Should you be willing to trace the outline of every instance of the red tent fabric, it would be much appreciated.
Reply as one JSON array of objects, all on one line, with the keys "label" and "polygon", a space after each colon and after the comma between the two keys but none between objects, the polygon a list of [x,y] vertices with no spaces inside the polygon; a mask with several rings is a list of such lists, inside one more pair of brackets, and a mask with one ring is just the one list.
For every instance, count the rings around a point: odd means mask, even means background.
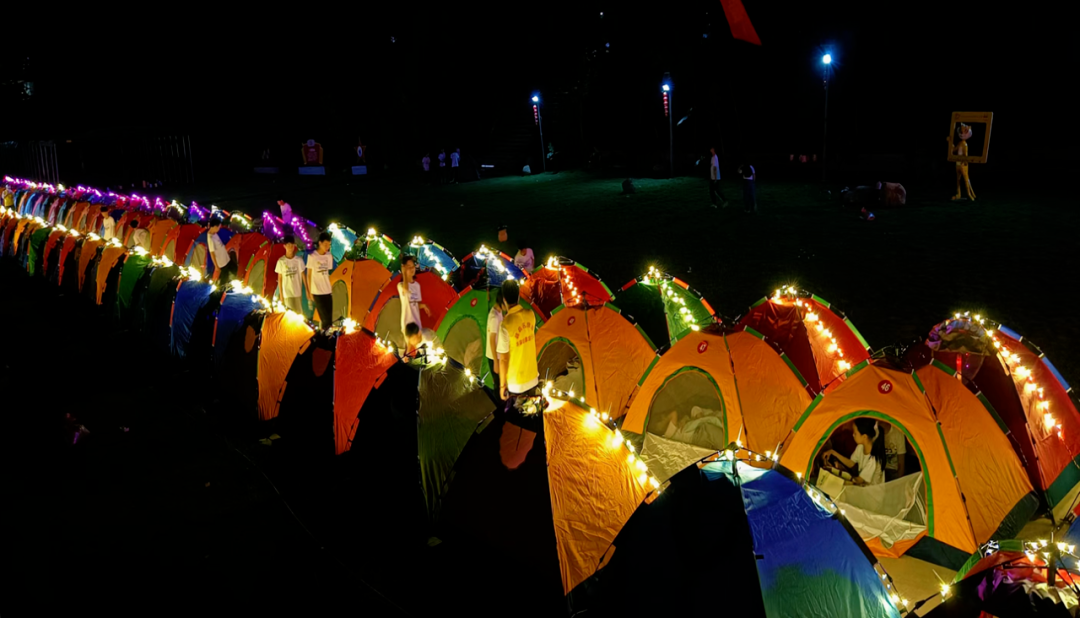
[{"label": "red tent fabric", "polygon": [[387,348],[379,346],[373,336],[365,331],[357,331],[350,334],[339,336],[337,340],[334,381],[334,429],[335,453],[340,455],[350,448],[359,423],[358,413],[373,388],[377,387],[385,378],[387,370],[397,361],[397,357]]}]

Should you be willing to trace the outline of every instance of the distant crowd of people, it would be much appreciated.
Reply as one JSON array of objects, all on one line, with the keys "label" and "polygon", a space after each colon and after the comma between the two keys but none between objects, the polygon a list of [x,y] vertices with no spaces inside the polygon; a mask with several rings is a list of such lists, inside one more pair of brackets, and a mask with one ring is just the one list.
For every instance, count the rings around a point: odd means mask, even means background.
[{"label": "distant crowd of people", "polygon": [[[456,148],[448,157],[445,149],[441,149],[437,157],[438,174],[432,174],[433,170],[432,161],[430,153],[425,154],[421,161],[421,166],[428,183],[433,184],[457,184],[460,178],[459,175],[461,164],[461,157],[460,148]],[[449,168],[447,165],[449,161]]]}]

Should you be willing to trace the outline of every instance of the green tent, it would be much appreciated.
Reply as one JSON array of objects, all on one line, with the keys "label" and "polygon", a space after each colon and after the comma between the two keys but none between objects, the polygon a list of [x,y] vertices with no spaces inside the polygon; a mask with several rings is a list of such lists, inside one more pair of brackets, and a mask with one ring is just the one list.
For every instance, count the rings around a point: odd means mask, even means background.
[{"label": "green tent", "polygon": [[27,263],[28,273],[32,276],[41,272],[42,259],[44,254],[44,248],[47,241],[48,237],[53,230],[52,228],[43,226],[32,234],[28,247],[28,258]]},{"label": "green tent", "polygon": [[117,294],[117,307],[119,316],[123,321],[130,316],[133,309],[134,295],[136,288],[143,276],[149,272],[148,268],[153,260],[149,255],[141,255],[133,253],[127,256],[122,269]]},{"label": "green tent", "polygon": [[704,328],[717,320],[717,316],[711,307],[698,292],[679,279],[651,268],[649,273],[627,283],[618,293],[617,303],[622,311],[633,318],[642,328],[651,340],[661,347],[674,344],[695,330]]}]

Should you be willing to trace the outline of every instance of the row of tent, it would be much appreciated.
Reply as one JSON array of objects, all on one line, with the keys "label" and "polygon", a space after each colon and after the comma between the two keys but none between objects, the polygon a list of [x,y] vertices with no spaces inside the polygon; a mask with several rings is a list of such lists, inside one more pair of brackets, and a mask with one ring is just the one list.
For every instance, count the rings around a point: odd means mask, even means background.
[{"label": "row of tent", "polygon": [[[17,209],[1,212],[0,251],[24,264],[29,273],[81,294],[139,328],[162,350],[193,362],[211,362],[222,392],[242,410],[291,434],[309,436],[312,452],[344,455],[360,445],[368,456],[399,457],[374,439],[387,415],[413,415],[423,498],[433,523],[490,543],[529,565],[550,563],[573,610],[640,607],[641,564],[655,564],[648,582],[684,590],[677,603],[711,603],[708,581],[732,578],[727,561],[743,562],[746,590],[762,589],[760,615],[792,615],[773,599],[805,597],[805,604],[835,608],[834,615],[896,615],[905,606],[874,556],[914,555],[955,568],[989,539],[1010,538],[1037,512],[1067,520],[1080,490],[1080,421],[1071,389],[1045,356],[1016,333],[977,316],[954,315],[901,357],[875,355],[849,319],[821,298],[787,287],[758,302],[737,320],[724,320],[686,282],[653,270],[613,292],[596,275],[574,261],[556,257],[532,274],[520,271],[508,256],[482,248],[459,262],[439,244],[416,238],[404,248],[371,230],[365,236],[332,224],[334,319],[343,326],[324,333],[274,302],[274,265],[284,250],[268,236],[239,227],[227,242],[242,281],[219,289],[199,253],[201,227],[121,208],[120,219],[136,216],[152,233],[151,250],[124,250],[124,239],[103,243],[95,220],[77,215],[81,203],[69,199],[48,219]],[[918,457],[920,470],[902,483],[903,495],[829,496],[814,486],[815,457],[836,429],[858,417],[875,417],[901,430]],[[486,350],[486,321],[496,287],[509,277],[521,281],[524,301],[537,315],[538,363],[550,404],[542,415],[497,414]],[[432,315],[421,318],[441,339],[444,353],[425,363],[401,363],[396,264],[403,251],[418,256],[422,269],[417,278]],[[530,535],[499,529],[502,521],[527,526]]]}]

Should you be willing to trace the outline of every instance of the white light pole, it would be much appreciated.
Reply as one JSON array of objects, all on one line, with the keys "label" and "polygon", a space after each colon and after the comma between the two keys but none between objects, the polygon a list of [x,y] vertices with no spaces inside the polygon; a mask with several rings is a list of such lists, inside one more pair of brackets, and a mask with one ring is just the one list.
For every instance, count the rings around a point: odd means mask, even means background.
[{"label": "white light pole", "polygon": [[823,131],[822,164],[822,179],[824,183],[826,179],[826,162],[827,128],[828,96],[828,89],[829,75],[832,59],[831,55],[827,53],[821,58],[824,65],[825,76],[824,80],[825,98],[824,126]]},{"label": "white light pole", "polygon": [[539,110],[540,100],[538,95],[534,95],[530,98],[533,104],[534,116],[535,122],[539,129],[540,140],[541,144],[541,149],[542,171],[546,172],[546,154],[542,131],[542,122]]},{"label": "white light pole", "polygon": [[674,178],[674,158],[673,135],[673,118],[671,104],[671,93],[672,89],[670,81],[670,75],[665,72],[665,78],[661,87],[663,96],[665,114],[669,119],[669,150],[670,176]]}]

